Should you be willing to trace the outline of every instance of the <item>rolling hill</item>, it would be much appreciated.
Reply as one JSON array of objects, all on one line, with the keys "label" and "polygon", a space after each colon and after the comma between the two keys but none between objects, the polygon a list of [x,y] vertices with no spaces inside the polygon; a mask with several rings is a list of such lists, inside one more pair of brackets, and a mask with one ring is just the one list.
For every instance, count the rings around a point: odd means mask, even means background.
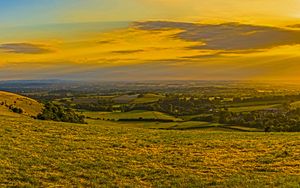
[{"label": "rolling hill", "polygon": [[7,92],[1,91],[0,92],[0,115],[14,116],[18,116],[21,114],[16,113],[15,114],[11,108],[15,108],[22,109],[22,115],[31,116],[36,116],[42,111],[43,107],[43,105],[35,100],[19,95]]},{"label": "rolling hill", "polygon": [[25,116],[19,117],[10,117],[0,116],[0,187],[250,187],[299,187],[300,177],[299,164],[300,149],[299,144],[299,133],[274,133],[270,134],[214,131],[190,130],[185,131],[165,130],[155,130],[125,127],[111,126],[107,123],[86,125],[34,120]]},{"label": "rolling hill", "polygon": [[[299,133],[273,133],[269,134],[256,132],[230,132],[219,129],[188,129],[184,131],[176,130],[158,130],[133,127],[134,122],[126,122],[126,125],[111,121],[99,121],[89,124],[79,124],[37,120],[27,117],[38,114],[44,106],[36,101],[19,95],[0,91],[0,103],[4,103],[0,108],[0,187],[241,187],[241,185],[248,185],[245,187],[299,187],[300,178],[299,173],[299,157],[300,152]],[[23,109],[23,114],[14,113],[9,109],[10,104]],[[194,125],[189,122],[175,127],[182,129]]]}]

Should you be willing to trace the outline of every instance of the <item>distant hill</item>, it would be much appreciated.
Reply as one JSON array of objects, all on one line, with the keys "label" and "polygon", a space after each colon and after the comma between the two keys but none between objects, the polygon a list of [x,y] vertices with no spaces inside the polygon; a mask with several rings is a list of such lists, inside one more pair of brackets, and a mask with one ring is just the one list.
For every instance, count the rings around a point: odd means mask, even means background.
[{"label": "distant hill", "polygon": [[[36,116],[42,111],[43,107],[43,105],[35,100],[19,95],[7,92],[1,91],[0,92],[0,115],[17,115],[18,113],[23,115],[30,116]],[[17,109],[17,110],[21,109],[21,112],[13,112],[13,109]]]}]

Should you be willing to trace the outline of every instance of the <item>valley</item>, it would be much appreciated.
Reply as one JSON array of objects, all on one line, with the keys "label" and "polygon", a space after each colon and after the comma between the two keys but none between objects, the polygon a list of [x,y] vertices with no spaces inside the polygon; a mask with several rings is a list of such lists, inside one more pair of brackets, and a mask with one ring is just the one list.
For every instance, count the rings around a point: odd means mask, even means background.
[{"label": "valley", "polygon": [[[266,132],[266,124],[259,126],[225,121],[228,117],[243,116],[254,115],[258,118],[263,115],[273,114],[273,118],[284,113],[288,114],[297,109],[299,94],[294,90],[282,92],[278,89],[272,93],[265,93],[260,95],[246,94],[243,90],[251,90],[242,87],[235,90],[234,94],[222,95],[222,89],[231,90],[225,85],[221,88],[201,89],[201,92],[186,93],[180,88],[157,92],[141,90],[125,92],[80,93],[76,90],[56,90],[27,92],[20,95],[7,92],[0,92],[0,100],[3,104],[0,109],[0,187],[96,187],[100,186],[113,187],[239,187],[247,183],[247,187],[298,187],[300,180],[300,133],[296,131],[278,131],[274,127]],[[64,122],[78,117],[84,117],[84,123]],[[21,112],[14,112],[10,106],[22,109]],[[215,89],[216,95],[207,94]],[[38,120],[42,113],[45,120]],[[166,102],[174,106],[163,106]],[[297,116],[293,115],[297,125]]]}]

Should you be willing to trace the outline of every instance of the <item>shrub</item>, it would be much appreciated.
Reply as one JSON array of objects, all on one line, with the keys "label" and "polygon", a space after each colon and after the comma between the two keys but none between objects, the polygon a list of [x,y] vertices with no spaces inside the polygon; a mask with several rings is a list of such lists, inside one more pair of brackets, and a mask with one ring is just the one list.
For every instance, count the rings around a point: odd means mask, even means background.
[{"label": "shrub", "polygon": [[44,120],[49,120],[65,122],[76,123],[80,123],[84,124],[85,123],[84,118],[86,118],[82,115],[78,115],[75,111],[71,109],[67,109],[62,106],[55,104],[51,103],[47,103],[42,113],[38,114],[37,119]]},{"label": "shrub", "polygon": [[23,113],[23,109],[13,106],[9,106],[9,109],[15,113],[23,114],[21,113]]}]

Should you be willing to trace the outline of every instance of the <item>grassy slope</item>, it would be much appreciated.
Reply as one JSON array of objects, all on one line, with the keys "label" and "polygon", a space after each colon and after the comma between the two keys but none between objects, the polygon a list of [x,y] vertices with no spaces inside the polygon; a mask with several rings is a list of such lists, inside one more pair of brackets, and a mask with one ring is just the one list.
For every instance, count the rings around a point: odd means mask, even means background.
[{"label": "grassy slope", "polygon": [[77,186],[89,187],[101,185],[123,187],[127,186],[134,187],[168,186],[185,187],[207,187],[211,186],[222,187],[299,187],[300,177],[300,133],[274,133],[270,134],[256,133],[223,132],[183,131],[169,131],[142,129],[100,125],[82,125],[39,121],[23,118],[0,116],[0,187],[9,186],[37,186],[41,187],[58,186],[66,187]]},{"label": "grassy slope", "polygon": [[[22,114],[30,116],[35,116],[42,111],[43,105],[34,100],[26,97],[11,93],[0,91],[0,103],[4,101],[7,106],[13,105],[19,108],[23,109],[24,113]],[[17,116],[19,116],[18,115],[10,111],[9,108],[4,105],[0,105],[0,114],[4,115]]]}]

